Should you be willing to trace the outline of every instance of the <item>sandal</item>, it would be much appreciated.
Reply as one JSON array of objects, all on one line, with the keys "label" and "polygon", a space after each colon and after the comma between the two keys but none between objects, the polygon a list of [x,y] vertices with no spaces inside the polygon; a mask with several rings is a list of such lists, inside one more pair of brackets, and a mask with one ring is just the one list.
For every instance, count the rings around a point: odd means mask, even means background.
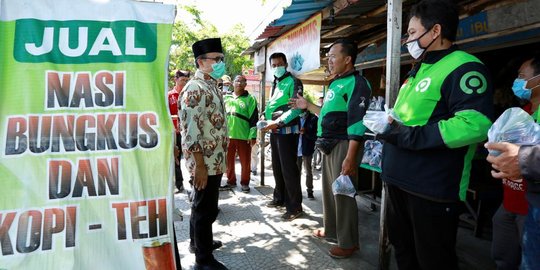
[{"label": "sandal", "polygon": [[322,239],[326,237],[325,233],[323,229],[318,229],[314,231],[313,230],[312,236],[316,237],[317,238]]}]

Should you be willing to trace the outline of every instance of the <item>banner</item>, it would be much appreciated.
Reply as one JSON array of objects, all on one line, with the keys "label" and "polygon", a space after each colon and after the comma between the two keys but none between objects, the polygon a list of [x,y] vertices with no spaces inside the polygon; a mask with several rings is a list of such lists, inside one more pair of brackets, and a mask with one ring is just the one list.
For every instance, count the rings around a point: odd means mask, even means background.
[{"label": "banner", "polygon": [[[322,15],[323,14],[319,13],[297,26],[280,37],[268,46],[267,51],[267,58],[276,52],[281,52],[286,55],[288,62],[288,70],[294,75],[298,75],[320,68],[320,35]],[[267,60],[266,71],[267,69],[266,78],[267,81],[273,81],[273,75],[271,71],[272,70],[268,59]]]},{"label": "banner", "polygon": [[172,220],[173,130],[166,103],[168,57],[175,6],[124,0],[0,0],[0,269],[174,269]]}]

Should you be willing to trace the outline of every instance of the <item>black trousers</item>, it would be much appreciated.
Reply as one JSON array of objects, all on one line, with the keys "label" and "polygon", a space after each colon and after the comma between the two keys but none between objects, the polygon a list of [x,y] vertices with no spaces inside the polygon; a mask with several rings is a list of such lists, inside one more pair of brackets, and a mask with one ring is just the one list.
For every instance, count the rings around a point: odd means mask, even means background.
[{"label": "black trousers", "polygon": [[193,189],[194,195],[192,203],[192,211],[190,221],[190,237],[196,248],[195,252],[196,262],[204,264],[214,260],[212,246],[213,240],[212,223],[216,220],[218,213],[218,208],[219,188],[223,174],[216,175],[208,176],[208,182],[206,188],[202,190]]},{"label": "black trousers", "polygon": [[270,139],[272,154],[272,167],[275,180],[274,201],[285,203],[286,207],[288,213],[293,213],[302,210],[302,200],[301,187],[300,172],[296,164],[297,158],[298,141],[299,135],[297,134],[271,134]]},{"label": "black trousers", "polygon": [[432,201],[409,193],[389,183],[387,187],[389,199],[387,222],[389,239],[395,250],[397,265],[400,270],[431,270],[458,269],[458,262],[455,249],[458,220],[462,205],[458,202],[445,203]]},{"label": "black trousers", "polygon": [[[181,164],[176,164],[175,162],[175,186],[180,190],[183,185],[183,177],[181,169]],[[182,155],[181,148],[182,150],[181,141],[181,136],[180,134],[176,134],[176,145],[180,151],[180,155],[178,159],[180,160]]]}]

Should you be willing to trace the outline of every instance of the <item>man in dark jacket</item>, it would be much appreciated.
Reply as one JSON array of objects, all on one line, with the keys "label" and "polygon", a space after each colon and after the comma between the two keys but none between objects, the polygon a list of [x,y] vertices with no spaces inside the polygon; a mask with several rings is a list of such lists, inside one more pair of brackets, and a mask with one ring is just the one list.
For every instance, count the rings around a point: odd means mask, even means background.
[{"label": "man in dark jacket", "polygon": [[424,0],[412,7],[407,32],[409,36],[406,43],[410,55],[418,61],[400,89],[393,111],[398,121],[392,121],[390,131],[379,135],[384,140],[381,178],[385,181],[389,199],[387,221],[389,240],[394,247],[397,264],[399,269],[458,269],[458,263],[455,248],[460,209],[468,188],[471,164],[477,144],[486,139],[493,112],[492,86],[487,68],[480,60],[454,46],[459,19],[458,6],[451,0]]}]

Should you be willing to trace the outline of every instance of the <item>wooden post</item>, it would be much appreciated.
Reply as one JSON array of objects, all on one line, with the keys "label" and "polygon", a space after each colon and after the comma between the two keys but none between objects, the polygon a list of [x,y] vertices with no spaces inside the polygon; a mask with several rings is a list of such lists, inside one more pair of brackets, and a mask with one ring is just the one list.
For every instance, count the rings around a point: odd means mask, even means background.
[{"label": "wooden post", "polygon": [[[393,108],[395,103],[400,86],[400,66],[401,44],[400,45],[402,29],[402,0],[388,0],[387,13],[387,24],[386,79],[386,93],[385,100],[389,108]],[[381,198],[380,225],[379,242],[379,265],[378,269],[385,270],[389,269],[391,249],[388,237],[386,222],[387,208],[389,200],[386,190],[386,185],[383,183]]]}]

